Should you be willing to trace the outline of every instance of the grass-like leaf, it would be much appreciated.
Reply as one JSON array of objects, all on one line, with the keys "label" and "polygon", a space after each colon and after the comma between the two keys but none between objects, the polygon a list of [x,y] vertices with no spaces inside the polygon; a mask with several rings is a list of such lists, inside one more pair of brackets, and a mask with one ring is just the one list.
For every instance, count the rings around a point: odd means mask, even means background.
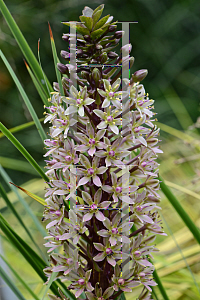
[{"label": "grass-like leaf", "polygon": [[173,206],[174,208],[188,228],[192,233],[194,237],[200,245],[200,232],[199,230],[191,219],[187,213],[183,208],[175,196],[167,186],[161,177],[159,177],[160,182],[161,180],[160,186],[162,191]]},{"label": "grass-like leaf", "polygon": [[9,277],[0,265],[0,275],[2,278],[7,284],[14,293],[18,298],[20,300],[26,300],[19,290],[14,283]]},{"label": "grass-like leaf", "polygon": [[11,182],[9,182],[21,190],[29,196],[44,206],[47,205],[47,204],[44,199],[34,194],[19,186],[18,186],[15,184]]},{"label": "grass-like leaf", "polygon": [[[46,277],[44,273],[43,274],[43,270],[46,266],[45,262],[40,258],[37,254],[20,236],[14,231],[0,213],[0,225],[2,230],[8,239],[19,251],[27,261],[33,268],[43,281],[46,282]],[[70,300],[76,300],[75,296],[70,292],[66,289],[65,285],[63,284],[58,280],[59,284],[65,289],[65,292],[66,296],[70,298]],[[58,289],[58,285],[55,281],[51,284],[50,288],[54,294],[59,296]]]},{"label": "grass-like leaf", "polygon": [[46,232],[37,218],[29,206],[23,198],[19,193],[17,188],[14,186],[9,184],[12,180],[8,175],[4,169],[0,166],[0,173],[8,186],[17,196],[22,205],[31,218],[32,218],[33,222],[37,228],[38,232],[40,232],[43,237],[46,236]]},{"label": "grass-like leaf", "polygon": [[[31,67],[41,87],[45,92],[47,99],[49,96],[49,94],[46,88],[42,83],[44,79],[44,76],[40,66],[38,62],[28,44],[20,30],[16,23],[5,4],[3,0],[0,0],[0,9],[11,31],[21,50],[24,56]],[[48,87],[50,91],[53,91],[51,84],[49,82],[47,77],[45,75],[45,80],[47,83]]]},{"label": "grass-like leaf", "polygon": [[44,104],[44,105],[48,106],[49,104],[45,93],[34,74],[25,60],[24,59],[25,65],[32,80],[42,100]]},{"label": "grass-like leaf", "polygon": [[[28,122],[14,127],[8,130],[12,133],[18,132],[24,129],[29,128],[29,127],[34,125],[36,123],[34,121]],[[4,137],[5,136],[1,131],[0,134],[0,138]],[[42,118],[38,120],[41,122],[44,121],[44,118]]]},{"label": "grass-like leaf", "polygon": [[39,300],[39,299],[32,290],[21,277],[13,268],[4,257],[0,254],[0,256],[4,261],[10,269],[17,279],[22,285],[30,294],[35,300]]},{"label": "grass-like leaf", "polygon": [[22,154],[36,170],[44,180],[48,182],[49,180],[48,178],[41,168],[33,158],[28,152],[22,145],[11,133],[0,121],[0,129],[2,132],[13,144]]},{"label": "grass-like leaf", "polygon": [[49,29],[51,44],[53,56],[55,68],[57,78],[59,86],[60,92],[61,95],[64,96],[64,92],[61,79],[61,75],[57,68],[58,59],[57,54],[55,43],[53,36],[53,34],[49,23]]},{"label": "grass-like leaf", "polygon": [[35,241],[29,230],[25,224],[24,223],[21,217],[16,210],[14,206],[11,202],[7,196],[6,192],[0,182],[0,194],[4,200],[7,206],[9,207],[13,214],[17,219],[28,235],[29,237],[36,247],[41,255],[42,255],[42,253],[39,247]]},{"label": "grass-like leaf", "polygon": [[1,50],[0,51],[0,55],[7,68],[15,83],[30,113],[35,123],[37,129],[43,141],[46,139],[46,135],[42,126],[32,105],[29,99],[22,86],[14,72],[6,58]]}]

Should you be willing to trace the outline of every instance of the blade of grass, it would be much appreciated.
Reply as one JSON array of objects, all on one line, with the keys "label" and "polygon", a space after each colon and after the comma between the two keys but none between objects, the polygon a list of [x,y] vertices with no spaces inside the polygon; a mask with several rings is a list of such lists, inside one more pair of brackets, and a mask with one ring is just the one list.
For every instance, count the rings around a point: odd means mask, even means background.
[{"label": "blade of grass", "polygon": [[0,121],[0,129],[3,133],[13,144],[22,154],[36,170],[44,180],[48,182],[49,180],[45,173],[43,172],[41,168],[33,158],[28,152],[22,145],[10,132]]},{"label": "blade of grass", "polygon": [[[0,0],[0,9],[10,29],[22,52],[33,71],[40,84],[41,88],[43,89],[45,93],[47,98],[49,97],[49,94],[46,88],[42,83],[44,76],[43,78],[43,73],[39,64],[37,60],[20,30],[12,16],[9,11],[3,0]],[[50,91],[54,91],[46,76],[45,74],[45,79],[47,83],[48,87]]]},{"label": "blade of grass", "polygon": [[44,104],[44,105],[48,106],[49,105],[46,95],[40,85],[37,79],[30,68],[26,61],[24,59],[25,65],[33,82]]},{"label": "blade of grass", "polygon": [[28,110],[32,117],[34,121],[39,134],[41,137],[41,138],[43,142],[46,138],[46,135],[42,126],[32,105],[29,99],[22,86],[14,72],[6,58],[1,50],[0,51],[0,55],[9,72],[13,79],[24,101],[28,109]]},{"label": "blade of grass", "polygon": [[[43,270],[46,266],[45,262],[41,259],[29,245],[14,231],[0,213],[0,222],[1,228],[4,233],[11,243],[17,248],[27,261],[34,269],[44,282],[46,282],[46,277],[44,273],[43,274]],[[65,291],[66,296],[70,298],[72,300],[76,300],[75,296],[70,292],[67,289],[64,284],[57,280],[59,282],[53,282],[50,288],[54,294],[59,296],[58,291],[58,283],[63,287]]]},{"label": "blade of grass", "polygon": [[32,168],[28,162],[16,159],[9,158],[7,157],[2,157],[1,155],[0,160],[0,164],[5,168],[19,171],[35,175],[38,175],[36,171]]},{"label": "blade of grass", "polygon": [[[14,133],[22,130],[34,125],[35,124],[34,121],[30,121],[32,122],[28,122],[24,124],[19,125],[8,130],[12,133]],[[5,136],[1,131],[0,135],[0,139],[1,138]],[[38,120],[41,122],[44,121],[45,118],[42,118]]]},{"label": "blade of grass", "polygon": [[192,196],[193,197],[199,200],[200,200],[200,195],[188,189],[178,185],[172,182],[170,182],[166,180],[165,181],[166,185],[170,187],[174,188],[182,192]]},{"label": "blade of grass", "polygon": [[6,273],[0,265],[0,275],[2,278],[14,293],[17,297],[20,300],[26,300],[19,290],[13,282]]},{"label": "blade of grass", "polygon": [[43,237],[47,236],[46,235],[46,231],[41,224],[38,219],[33,212],[27,203],[21,196],[19,193],[17,188],[12,185],[9,184],[10,181],[12,181],[10,177],[7,174],[4,169],[3,169],[0,164],[0,173],[8,186],[17,196],[22,205],[31,218],[32,218],[33,222],[37,228],[38,232],[40,232]]},{"label": "blade of grass", "polygon": [[52,32],[50,25],[49,23],[49,29],[51,44],[53,56],[55,68],[57,78],[59,86],[60,92],[61,95],[64,96],[64,92],[61,79],[61,75],[58,69],[57,68],[58,59],[57,55],[56,48]]},{"label": "blade of grass", "polygon": [[56,277],[58,273],[59,272],[52,272],[51,276],[48,283],[46,287],[43,295],[42,300],[44,300],[45,297],[52,283]]},{"label": "blade of grass", "polygon": [[182,259],[183,259],[188,270],[191,275],[191,276],[196,287],[199,294],[200,296],[200,289],[197,283],[193,273],[189,265],[188,264],[186,259],[177,241],[176,240],[176,239],[170,227],[162,214],[161,212],[160,214],[166,225],[168,230],[174,241],[174,242],[176,245],[181,255]]},{"label": "blade of grass", "polygon": [[44,199],[26,190],[19,186],[18,186],[15,184],[11,182],[8,182],[11,184],[15,186],[21,190],[29,196],[34,199],[38,202],[44,206],[47,205],[47,204]]},{"label": "blade of grass", "polygon": [[199,230],[186,212],[181,205],[175,196],[167,186],[161,176],[160,178],[160,175],[158,179],[162,182],[160,182],[160,186],[162,191],[170,202],[174,208],[181,218],[188,228],[192,233],[194,237],[200,245],[200,232]]},{"label": "blade of grass", "polygon": [[24,229],[31,240],[36,247],[40,254],[41,255],[42,255],[44,259],[45,257],[41,250],[35,241],[31,234],[29,230],[25,225],[21,217],[16,210],[13,205],[10,201],[8,197],[7,196],[6,192],[0,182],[0,194],[4,200],[7,205],[10,209],[21,225]]},{"label": "blade of grass", "polygon": [[4,257],[0,254],[0,256],[4,261],[10,269],[17,279],[23,286],[32,296],[35,300],[39,300],[39,299],[31,289],[21,277],[12,267]]}]

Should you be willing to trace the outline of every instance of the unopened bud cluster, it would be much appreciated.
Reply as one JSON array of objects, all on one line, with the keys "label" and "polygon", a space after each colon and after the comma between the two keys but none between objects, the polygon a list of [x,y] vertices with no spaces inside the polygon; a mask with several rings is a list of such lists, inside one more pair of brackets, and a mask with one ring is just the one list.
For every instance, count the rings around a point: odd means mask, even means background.
[{"label": "unopened bud cluster", "polygon": [[[150,99],[141,82],[147,74],[147,70],[140,70],[135,72],[130,79],[123,78],[123,90],[118,67],[87,67],[87,64],[119,64],[131,65],[134,59],[128,55],[131,48],[130,44],[123,46],[120,56],[113,51],[124,34],[124,31],[116,31],[116,22],[111,23],[113,18],[109,15],[100,19],[104,6],[101,5],[94,10],[86,6],[80,19],[82,23],[77,23],[77,62],[78,66],[74,79],[69,76],[73,69],[72,64],[58,64],[59,71],[63,74],[62,82],[65,95],[61,95],[58,83],[53,84],[55,91],[51,96],[45,123],[49,121],[51,125],[49,134],[50,138],[45,141],[47,152],[44,157],[50,157],[46,161],[47,175],[49,180],[45,195],[47,204],[44,213],[44,220],[48,220],[47,228],[49,232],[45,246],[49,248],[51,263],[44,271],[49,280],[52,272],[58,272],[56,277],[67,283],[69,290],[74,291],[77,299],[84,292],[88,300],[107,299],[115,299],[123,292],[131,292],[134,287],[141,286],[142,291],[138,299],[151,299],[151,287],[156,285],[153,276],[154,267],[149,260],[156,249],[153,243],[157,234],[164,235],[160,222],[158,213],[160,198],[157,192],[159,188],[157,154],[162,152],[157,146],[159,131],[153,123],[155,114],[152,110],[154,101]],[[65,60],[70,60],[70,53],[62,50],[61,55]],[[70,34],[64,34],[63,39],[70,43]],[[73,79],[77,81],[78,87],[73,86]],[[50,299],[59,299],[49,295]],[[126,57],[121,57],[125,50]],[[65,295],[61,295],[62,299],[66,299]],[[76,205],[71,207],[74,200]]]}]

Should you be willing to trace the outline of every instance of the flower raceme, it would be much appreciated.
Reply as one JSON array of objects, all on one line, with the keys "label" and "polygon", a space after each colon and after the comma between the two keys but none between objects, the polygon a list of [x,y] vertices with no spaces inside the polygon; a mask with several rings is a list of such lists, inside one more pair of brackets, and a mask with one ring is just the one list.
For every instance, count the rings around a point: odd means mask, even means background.
[{"label": "flower raceme", "polygon": [[[153,100],[149,99],[141,82],[147,74],[146,70],[135,71],[130,80],[126,78],[120,79],[121,74],[115,74],[118,68],[101,65],[111,63],[115,59],[114,64],[133,62],[133,58],[129,58],[130,44],[123,46],[126,54],[125,58],[112,51],[118,44],[124,32],[116,30],[116,22],[111,23],[113,18],[109,15],[100,19],[104,6],[101,5],[94,10],[86,6],[80,19],[81,23],[77,22],[77,61],[78,67],[74,76],[73,72],[76,68],[71,64],[58,64],[58,69],[63,75],[62,81],[64,92],[63,96],[60,91],[58,83],[54,83],[55,92],[51,93],[44,123],[50,122],[49,139],[45,140],[46,151],[46,174],[49,180],[45,195],[47,204],[44,211],[44,220],[48,221],[47,228],[49,233],[45,246],[49,248],[51,265],[44,269],[48,281],[53,272],[58,272],[55,279],[59,278],[68,284],[67,288],[75,293],[75,297],[79,298],[82,293],[90,300],[116,299],[122,292],[131,292],[136,286],[141,287],[141,292],[137,299],[151,299],[151,287],[156,285],[153,279],[154,267],[149,260],[156,249],[153,244],[156,234],[165,235],[160,224],[158,211],[160,198],[157,192],[159,188],[157,155],[162,152],[157,144],[159,131],[154,124]],[[70,52],[62,51],[62,58],[70,60]],[[68,42],[74,34],[64,34],[63,39]],[[99,67],[87,67],[87,64],[99,64]],[[50,299],[59,299],[53,295],[49,295]],[[61,299],[67,299],[61,292]],[[77,86],[72,84],[76,78]]]}]

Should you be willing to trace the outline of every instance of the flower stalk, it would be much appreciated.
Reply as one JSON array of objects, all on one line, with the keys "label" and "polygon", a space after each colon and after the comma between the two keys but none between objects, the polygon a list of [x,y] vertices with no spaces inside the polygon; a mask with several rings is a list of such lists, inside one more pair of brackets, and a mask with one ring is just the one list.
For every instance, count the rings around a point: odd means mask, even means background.
[{"label": "flower stalk", "polygon": [[[130,79],[124,77],[121,81],[119,69],[108,66],[115,59],[115,64],[128,66],[133,64],[134,58],[129,56],[130,44],[125,45],[120,49],[126,52],[126,56],[119,55],[113,51],[125,32],[117,30],[116,22],[112,22],[113,17],[109,15],[100,19],[105,5],[101,5],[94,10],[86,6],[80,18],[81,22],[76,22],[77,38],[77,69],[72,63],[65,65],[58,63],[58,69],[63,76],[62,80],[64,95],[62,95],[57,82],[54,86],[56,92],[52,93],[45,121],[51,123],[49,138],[45,140],[48,158],[46,166],[49,186],[45,195],[47,205],[44,211],[44,221],[48,221],[47,227],[49,234],[48,241],[44,246],[49,247],[51,266],[44,270],[48,282],[53,271],[58,273],[55,279],[59,278],[68,284],[68,289],[73,291],[77,299],[84,292],[88,300],[116,299],[124,292],[131,292],[134,287],[141,286],[142,291],[137,300],[151,299],[152,286],[156,285],[153,276],[154,268],[149,259],[157,249],[152,244],[157,234],[165,235],[161,227],[158,213],[160,197],[157,192],[159,188],[157,155],[163,152],[159,149],[158,142],[159,129],[154,125],[153,101],[145,91],[144,87],[140,82],[147,76],[147,70],[136,71]],[[73,58],[70,52],[62,51],[61,56],[68,61]],[[68,44],[74,36],[70,34],[64,34],[63,38]],[[65,22],[71,29],[73,24]],[[60,251],[54,253],[55,248]],[[134,227],[134,232],[129,231]],[[55,299],[50,295],[50,299]]]}]

